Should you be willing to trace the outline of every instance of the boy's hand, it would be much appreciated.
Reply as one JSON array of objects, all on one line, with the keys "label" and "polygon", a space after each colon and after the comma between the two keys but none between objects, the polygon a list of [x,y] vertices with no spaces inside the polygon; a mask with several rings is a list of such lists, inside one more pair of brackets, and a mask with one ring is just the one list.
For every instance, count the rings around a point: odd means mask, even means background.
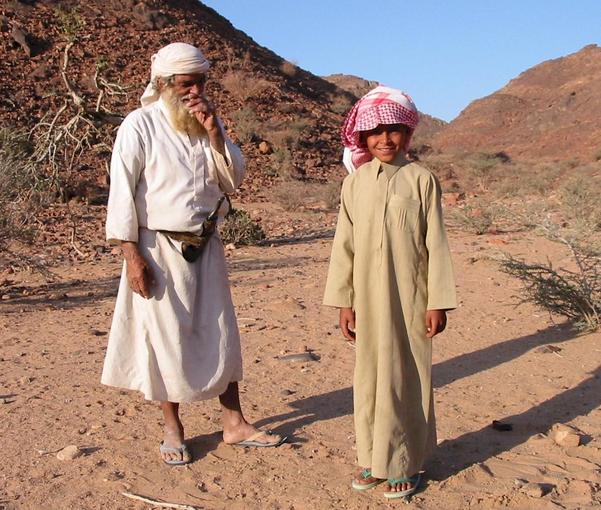
[{"label": "boy's hand", "polygon": [[429,338],[433,338],[436,334],[440,333],[445,329],[446,325],[446,310],[426,310],[426,336]]},{"label": "boy's hand", "polygon": [[348,342],[354,343],[356,335],[354,331],[355,329],[355,312],[349,307],[347,308],[340,308],[339,317],[339,324],[342,331],[343,335]]}]

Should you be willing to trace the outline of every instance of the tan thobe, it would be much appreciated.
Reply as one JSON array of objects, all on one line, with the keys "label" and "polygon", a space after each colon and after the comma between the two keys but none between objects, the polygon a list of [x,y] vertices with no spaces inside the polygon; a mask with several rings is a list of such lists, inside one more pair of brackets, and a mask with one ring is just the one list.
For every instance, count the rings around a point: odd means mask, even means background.
[{"label": "tan thobe", "polygon": [[223,192],[232,192],[242,181],[246,169],[240,151],[224,133],[225,157],[212,148],[207,138],[190,137],[173,129],[164,102],[160,100],[127,115],[118,132],[111,162],[111,183],[107,214],[107,239],[137,242],[140,253],[149,265],[153,279],[150,299],[145,299],[130,289],[124,264],[101,380],[103,384],[142,391],[148,400],[185,402],[215,397],[225,391],[229,383],[242,380],[242,362],[239,333],[229,287],[224,250],[218,235],[213,235],[197,262],[189,263],[181,256],[181,244],[162,234],[158,230],[197,232]]},{"label": "tan thobe", "polygon": [[358,462],[362,466],[371,468],[373,476],[380,478],[412,476],[421,470],[426,457],[436,443],[436,437],[431,378],[431,340],[426,337],[425,316],[427,309],[451,309],[456,307],[455,287],[450,254],[443,222],[440,185],[434,175],[422,167],[400,157],[392,164],[386,164],[374,159],[346,178],[343,184],[340,209],[325,291],[324,304],[336,307],[352,307],[356,314],[356,358],[354,378],[354,413]]}]

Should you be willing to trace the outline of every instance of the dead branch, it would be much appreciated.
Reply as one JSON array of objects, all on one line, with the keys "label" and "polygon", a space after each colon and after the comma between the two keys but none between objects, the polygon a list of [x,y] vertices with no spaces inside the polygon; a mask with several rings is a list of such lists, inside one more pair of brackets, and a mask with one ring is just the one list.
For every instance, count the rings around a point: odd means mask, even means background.
[{"label": "dead branch", "polygon": [[85,110],[85,102],[83,98],[76,92],[67,75],[67,70],[69,59],[69,51],[74,44],[73,40],[65,46],[64,52],[63,65],[61,69],[61,75],[66,86],[72,98],[75,105],[81,110]]},{"label": "dead branch", "polygon": [[138,500],[156,506],[164,508],[169,508],[181,510],[201,510],[201,507],[194,506],[190,505],[180,504],[174,503],[164,502],[157,499],[146,497],[137,494],[126,492],[122,492],[121,494],[126,497],[132,499]]}]

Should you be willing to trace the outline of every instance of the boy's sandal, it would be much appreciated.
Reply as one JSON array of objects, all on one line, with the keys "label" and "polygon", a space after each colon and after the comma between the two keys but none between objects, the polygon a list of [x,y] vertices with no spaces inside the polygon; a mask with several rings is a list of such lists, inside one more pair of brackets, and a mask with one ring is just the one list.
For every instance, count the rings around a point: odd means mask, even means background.
[{"label": "boy's sandal", "polygon": [[[375,481],[368,483],[363,483],[356,481],[358,480],[353,480],[351,485],[353,489],[361,491],[362,490],[367,490],[375,487],[387,479],[376,479]],[[371,469],[367,468],[361,472],[360,477],[361,480],[366,480],[372,477]]]},{"label": "boy's sandal", "polygon": [[411,483],[412,487],[406,490],[400,491],[388,491],[384,492],[384,496],[389,499],[396,499],[410,496],[416,492],[420,484],[421,480],[421,473],[413,476],[387,480],[390,486],[406,483]]}]

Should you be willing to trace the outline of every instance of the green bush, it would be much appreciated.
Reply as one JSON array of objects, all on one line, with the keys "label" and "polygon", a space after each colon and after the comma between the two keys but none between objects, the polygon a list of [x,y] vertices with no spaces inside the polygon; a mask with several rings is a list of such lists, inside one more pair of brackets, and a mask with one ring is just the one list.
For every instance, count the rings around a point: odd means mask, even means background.
[{"label": "green bush", "polygon": [[260,122],[255,113],[250,107],[245,107],[230,114],[231,119],[234,123],[234,129],[240,141],[244,143],[252,142],[253,141],[260,136]]},{"label": "green bush", "polygon": [[232,208],[220,228],[220,234],[223,241],[226,245],[232,243],[237,246],[244,245],[254,245],[265,238],[265,234],[262,228],[257,222],[253,221],[249,214],[244,210]]}]

